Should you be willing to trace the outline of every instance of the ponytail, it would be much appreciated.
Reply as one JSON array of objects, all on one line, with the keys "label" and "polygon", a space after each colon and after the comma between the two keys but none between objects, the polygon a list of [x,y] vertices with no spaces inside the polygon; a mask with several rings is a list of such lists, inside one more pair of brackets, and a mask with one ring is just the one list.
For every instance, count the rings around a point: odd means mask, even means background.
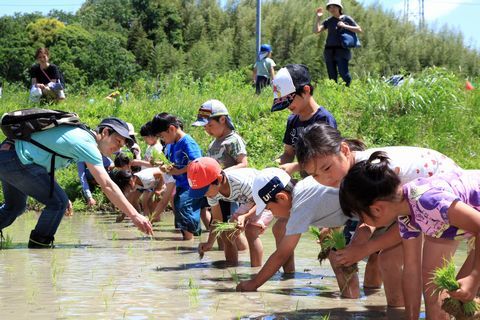
[{"label": "ponytail", "polygon": [[381,151],[376,151],[370,156],[368,160],[361,161],[353,166],[343,180],[340,186],[339,197],[342,210],[347,216],[352,217],[352,214],[360,215],[365,214],[372,217],[369,207],[376,201],[379,200],[394,201],[397,197],[397,190],[400,183],[400,179],[395,171],[390,168],[390,160],[385,152]]},{"label": "ponytail", "polygon": [[304,131],[300,133],[295,145],[296,155],[298,161],[302,166],[315,157],[338,154],[340,151],[342,142],[348,143],[347,144],[352,151],[362,151],[366,149],[365,145],[362,141],[355,139],[344,139],[338,130],[325,123],[315,123],[307,127],[306,127]]}]

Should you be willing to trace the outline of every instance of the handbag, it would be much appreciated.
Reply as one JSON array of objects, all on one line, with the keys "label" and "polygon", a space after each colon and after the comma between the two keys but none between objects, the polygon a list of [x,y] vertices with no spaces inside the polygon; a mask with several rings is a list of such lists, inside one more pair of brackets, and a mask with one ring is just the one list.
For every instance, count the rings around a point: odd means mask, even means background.
[{"label": "handbag", "polygon": [[57,79],[57,82],[53,82],[44,70],[40,68],[41,72],[45,75],[50,82],[48,83],[48,87],[53,91],[56,93],[58,99],[65,99],[64,87],[61,82],[60,79]]},{"label": "handbag", "polygon": [[[340,41],[343,48],[354,48],[361,47],[361,43],[356,33],[351,31],[344,28],[342,28],[340,32]],[[341,20],[341,21],[349,25],[350,25],[344,16]]]}]

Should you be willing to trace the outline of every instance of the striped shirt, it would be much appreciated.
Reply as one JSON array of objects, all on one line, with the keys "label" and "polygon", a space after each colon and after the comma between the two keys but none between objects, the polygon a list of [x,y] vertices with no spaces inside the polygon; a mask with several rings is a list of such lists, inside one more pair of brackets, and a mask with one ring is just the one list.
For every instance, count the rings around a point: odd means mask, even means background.
[{"label": "striped shirt", "polygon": [[240,204],[253,203],[253,194],[252,196],[254,178],[259,174],[258,170],[251,168],[239,168],[241,169],[236,169],[225,171],[226,178],[230,188],[230,196],[224,196],[219,193],[213,198],[207,198],[209,205],[212,206],[218,205],[218,201],[221,200],[229,202],[237,202]]}]

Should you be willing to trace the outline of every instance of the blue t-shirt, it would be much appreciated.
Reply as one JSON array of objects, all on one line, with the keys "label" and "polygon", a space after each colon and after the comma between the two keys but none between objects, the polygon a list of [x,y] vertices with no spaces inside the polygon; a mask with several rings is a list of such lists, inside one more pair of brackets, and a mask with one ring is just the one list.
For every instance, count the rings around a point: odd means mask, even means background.
[{"label": "blue t-shirt", "polygon": [[[103,164],[102,157],[94,137],[90,133],[83,129],[69,126],[59,126],[54,128],[32,134],[32,139],[36,141],[59,154],[72,158],[73,159],[67,159],[57,156],[55,159],[55,169],[63,168],[72,163],[83,161],[91,164],[100,166]],[[21,162],[26,165],[34,163],[44,167],[49,173],[52,154],[26,141],[20,140],[15,140],[15,146],[16,152]]]},{"label": "blue t-shirt", "polygon": [[[198,158],[202,156],[201,150],[199,146],[196,142],[190,135],[187,134],[174,144],[167,144],[165,153],[168,159],[174,164],[176,168],[181,169],[188,165],[189,162]],[[189,188],[188,180],[186,173],[179,175],[172,176],[175,178],[177,187]]]},{"label": "blue t-shirt", "polygon": [[287,125],[283,141],[284,144],[294,146],[297,139],[299,135],[304,129],[306,127],[314,123],[325,123],[329,125],[334,128],[337,128],[337,124],[335,119],[332,114],[323,107],[319,106],[319,108],[312,117],[307,120],[303,121],[300,120],[298,115],[291,114],[287,120]]},{"label": "blue t-shirt", "polygon": [[357,23],[349,16],[343,15],[341,20],[336,18],[332,16],[322,22],[323,26],[328,30],[328,34],[326,39],[326,43],[325,48],[333,47],[337,47],[342,48],[340,33],[342,28],[337,28],[338,22],[343,21],[346,25],[357,26]]}]

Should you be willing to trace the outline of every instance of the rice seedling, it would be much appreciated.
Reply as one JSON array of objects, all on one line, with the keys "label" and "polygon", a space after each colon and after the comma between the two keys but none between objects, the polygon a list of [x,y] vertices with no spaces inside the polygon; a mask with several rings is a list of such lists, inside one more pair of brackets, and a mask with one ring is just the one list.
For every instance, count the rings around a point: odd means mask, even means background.
[{"label": "rice seedling", "polygon": [[5,249],[9,249],[13,247],[13,237],[8,234],[6,234],[4,238],[3,235],[0,235],[1,239],[0,240],[0,250]]},{"label": "rice seedling", "polygon": [[188,280],[188,288],[189,300],[191,305],[198,305],[199,295],[199,288],[198,286],[192,277],[191,276]]},{"label": "rice seedling", "polygon": [[325,244],[324,243],[325,238],[321,233],[319,228],[314,226],[309,226],[309,232],[319,243],[321,247],[321,249],[318,255],[317,260],[318,258],[320,265],[325,260],[326,260],[329,254],[331,249]]},{"label": "rice seedling", "polygon": [[154,149],[152,153],[152,157],[150,161],[151,165],[160,167],[161,170],[168,173],[173,167],[174,165],[165,155],[164,153]]},{"label": "rice seedling", "polygon": [[[445,298],[442,304],[442,309],[453,316],[457,319],[475,319],[480,318],[480,304],[477,299],[471,301],[465,302],[452,298]],[[432,280],[431,282],[437,287],[432,294],[437,294],[443,290],[450,291],[454,291],[460,288],[460,287],[456,279],[456,269],[453,260],[447,261],[445,258],[443,267],[438,268],[434,270]]]},{"label": "rice seedling", "polygon": [[[343,233],[343,228],[337,228],[335,229],[331,229],[330,233],[325,236],[321,243],[322,250],[319,254],[318,260],[319,258],[320,263],[327,258],[331,250],[341,250],[346,248],[346,241],[345,237]],[[341,269],[344,274],[345,278],[347,284],[350,280],[358,271],[358,264],[356,263],[349,266],[341,266]],[[342,293],[346,287],[341,289]]]},{"label": "rice seedling", "polygon": [[115,231],[112,232],[112,236],[111,240],[114,241],[118,240],[118,233]]},{"label": "rice seedling", "polygon": [[240,282],[240,278],[238,274],[237,273],[236,269],[235,268],[233,272],[229,270],[229,274],[230,273],[232,279],[235,283],[237,286]]}]

